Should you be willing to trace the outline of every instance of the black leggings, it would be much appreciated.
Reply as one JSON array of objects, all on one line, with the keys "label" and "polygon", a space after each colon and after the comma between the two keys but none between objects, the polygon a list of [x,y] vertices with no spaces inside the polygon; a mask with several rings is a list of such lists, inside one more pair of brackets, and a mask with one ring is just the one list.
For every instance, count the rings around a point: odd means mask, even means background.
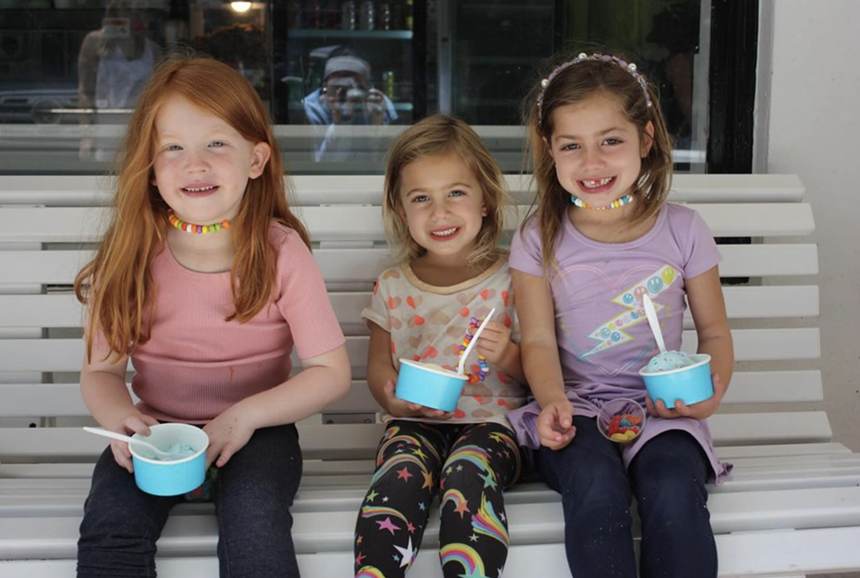
[{"label": "black leggings", "polygon": [[431,424],[411,421],[397,420],[389,423],[377,453],[377,467],[357,520],[355,534],[355,571],[357,577],[375,578],[404,576],[417,554],[430,513],[430,503],[438,488],[440,492],[440,555],[444,577],[457,577],[480,570],[480,575],[499,576],[506,560],[509,540],[502,490],[517,481],[521,473],[522,457],[511,430],[497,423],[467,424]]}]

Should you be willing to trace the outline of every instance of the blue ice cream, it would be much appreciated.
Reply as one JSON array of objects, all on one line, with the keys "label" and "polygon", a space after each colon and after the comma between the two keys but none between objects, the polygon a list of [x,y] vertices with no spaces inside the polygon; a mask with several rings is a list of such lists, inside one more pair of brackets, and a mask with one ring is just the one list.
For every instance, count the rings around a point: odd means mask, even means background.
[{"label": "blue ice cream", "polygon": [[688,354],[682,351],[666,351],[658,354],[651,359],[647,366],[647,373],[656,373],[684,368],[696,363]]}]

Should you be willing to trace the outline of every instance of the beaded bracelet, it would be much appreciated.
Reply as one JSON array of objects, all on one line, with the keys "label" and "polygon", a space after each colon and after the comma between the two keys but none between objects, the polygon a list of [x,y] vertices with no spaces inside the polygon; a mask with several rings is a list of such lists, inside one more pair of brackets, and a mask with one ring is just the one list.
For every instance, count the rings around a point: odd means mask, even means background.
[{"label": "beaded bracelet", "polygon": [[[484,356],[479,353],[478,356],[478,364],[479,368],[478,375],[469,374],[469,384],[479,381],[484,381],[489,370],[489,365]],[[467,332],[464,337],[459,349],[458,355],[462,355],[473,338],[473,336]],[[473,316],[470,320],[470,329],[475,329],[479,327],[480,323],[478,319]]]}]

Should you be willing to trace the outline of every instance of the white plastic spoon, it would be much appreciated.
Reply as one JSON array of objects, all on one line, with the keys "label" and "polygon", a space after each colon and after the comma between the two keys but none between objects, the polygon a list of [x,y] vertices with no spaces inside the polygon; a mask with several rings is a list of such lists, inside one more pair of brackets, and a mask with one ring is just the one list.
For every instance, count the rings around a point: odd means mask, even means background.
[{"label": "white plastic spoon", "polygon": [[90,427],[82,427],[87,432],[137,445],[145,448],[150,451],[158,457],[162,459],[175,459],[179,457],[177,454],[163,451],[154,445],[146,441],[103,429]]},{"label": "white plastic spoon", "polygon": [[646,293],[643,297],[643,304],[649,324],[658,346],[661,353],[666,352],[665,344],[660,327],[656,311],[652,302],[649,296]]},{"label": "white plastic spoon", "polygon": [[468,356],[478,339],[483,330],[491,319],[495,311],[494,307],[485,318],[473,336],[469,344],[463,352],[458,365],[458,373],[461,375],[465,375],[465,364]]}]

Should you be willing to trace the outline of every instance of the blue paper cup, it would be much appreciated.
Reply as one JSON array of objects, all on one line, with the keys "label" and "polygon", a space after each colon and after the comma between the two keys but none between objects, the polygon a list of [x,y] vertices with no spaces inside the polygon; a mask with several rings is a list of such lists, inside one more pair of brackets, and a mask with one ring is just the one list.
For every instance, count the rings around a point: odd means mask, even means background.
[{"label": "blue paper cup", "polygon": [[128,444],[133,457],[135,482],[142,491],[156,496],[170,496],[179,495],[192,491],[201,485],[205,478],[206,450],[209,444],[208,435],[200,428],[187,424],[170,423],[151,426],[151,434],[148,438],[135,433],[132,437],[142,439],[151,443],[163,451],[175,443],[186,444],[194,450],[193,454],[177,460],[167,461],[155,459],[143,448],[139,448],[132,444]]},{"label": "blue paper cup", "polygon": [[643,368],[639,372],[643,379],[649,396],[653,401],[662,400],[667,408],[673,408],[676,400],[680,400],[687,405],[692,405],[708,399],[714,395],[710,364],[711,356],[707,354],[693,354],[689,356],[696,362],[694,364],[683,368],[666,371],[651,373],[647,372],[647,366]]},{"label": "blue paper cup", "polygon": [[467,376],[442,369],[437,369],[418,362],[406,359],[400,359],[400,367],[395,392],[396,397],[412,403],[448,412],[455,411],[464,386],[468,380]]}]

